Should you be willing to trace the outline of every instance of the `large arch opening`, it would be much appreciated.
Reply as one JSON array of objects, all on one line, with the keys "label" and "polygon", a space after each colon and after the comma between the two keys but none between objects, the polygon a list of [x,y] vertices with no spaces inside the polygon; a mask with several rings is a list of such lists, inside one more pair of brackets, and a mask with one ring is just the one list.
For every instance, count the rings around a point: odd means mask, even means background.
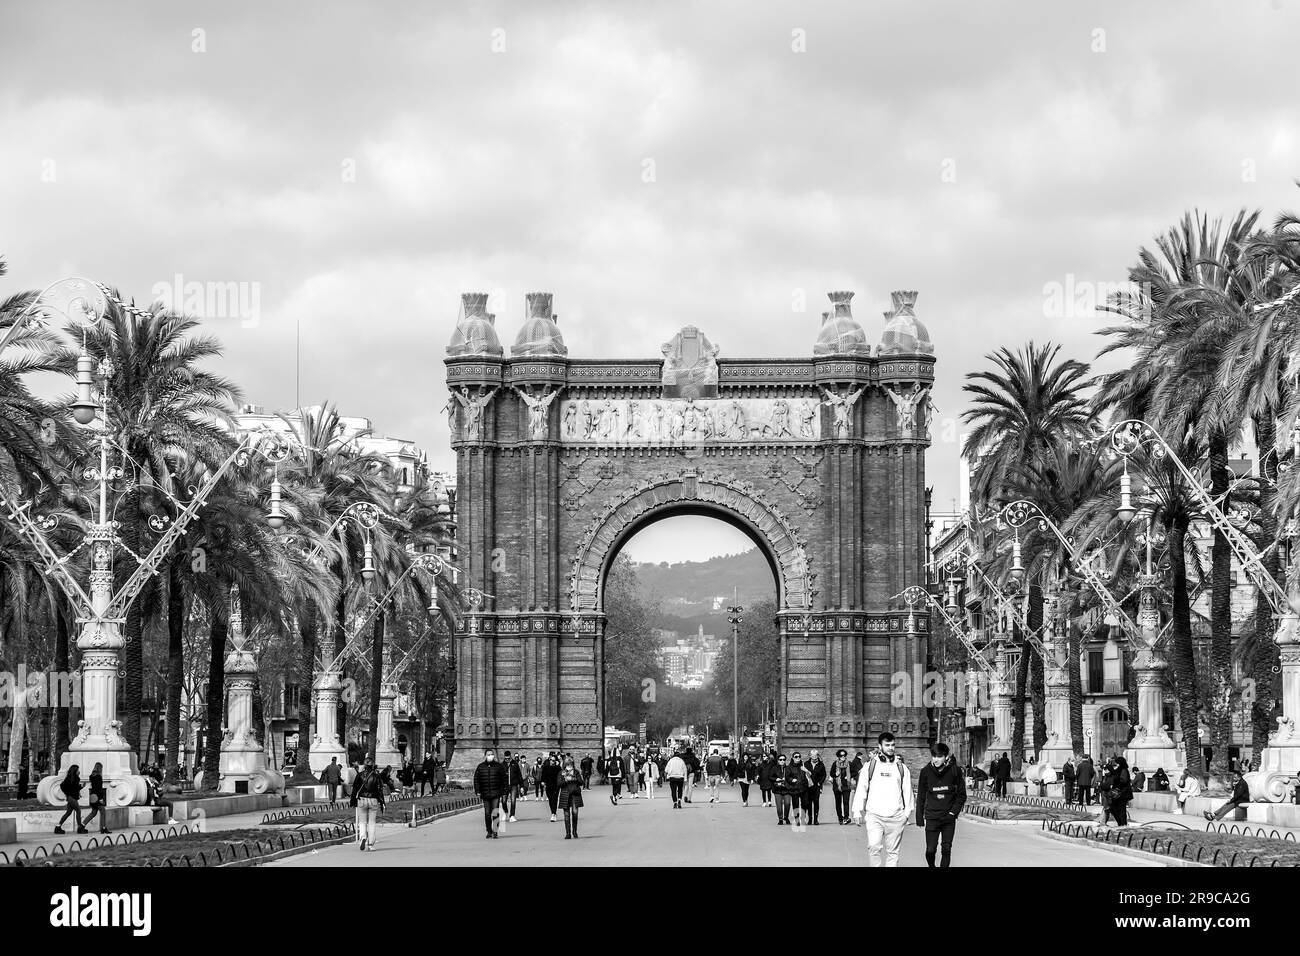
[{"label": "large arch opening", "polygon": [[[726,739],[739,749],[743,738],[759,739],[775,731],[781,685],[778,610],[781,605],[781,574],[778,554],[755,523],[725,508],[694,502],[669,504],[649,511],[613,536],[600,577],[599,606],[605,616],[603,706],[608,743],[636,741],[661,746],[689,737],[699,742]],[[742,606],[733,639],[730,607]]]}]

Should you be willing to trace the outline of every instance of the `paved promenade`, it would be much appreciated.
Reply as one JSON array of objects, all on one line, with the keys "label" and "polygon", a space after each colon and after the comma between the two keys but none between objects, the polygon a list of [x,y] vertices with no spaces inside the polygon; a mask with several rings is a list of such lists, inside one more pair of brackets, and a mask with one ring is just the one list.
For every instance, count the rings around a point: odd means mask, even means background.
[{"label": "paved promenade", "polygon": [[[865,832],[858,827],[836,825],[832,800],[824,797],[821,826],[797,830],[776,825],[775,809],[740,805],[738,789],[722,787],[722,801],[711,806],[698,790],[694,802],[674,811],[668,798],[624,800],[616,807],[609,803],[608,788],[599,787],[584,794],[587,804],[581,812],[580,839],[565,841],[562,819],[550,824],[548,805],[531,800],[518,804],[517,819],[498,840],[486,840],[482,812],[475,810],[415,829],[394,826],[381,828],[376,851],[360,853],[354,843],[291,857],[269,866],[552,866],[573,865],[596,866],[644,865],[655,866],[866,866]],[[1151,865],[1144,861],[1091,847],[1076,847],[1035,835],[1032,827],[1002,826],[965,818],[958,824],[953,866],[1015,866],[1126,867]],[[900,866],[925,866],[922,830],[909,825],[903,839]]]}]

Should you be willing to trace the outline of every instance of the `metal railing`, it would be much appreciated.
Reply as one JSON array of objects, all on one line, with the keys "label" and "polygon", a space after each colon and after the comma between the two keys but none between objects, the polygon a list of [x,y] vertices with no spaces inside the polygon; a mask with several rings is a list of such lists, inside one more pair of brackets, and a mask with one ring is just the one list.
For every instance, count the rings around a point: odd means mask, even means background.
[{"label": "metal railing", "polygon": [[1257,855],[1222,847],[1197,846],[1193,857],[1190,853],[1192,846],[1189,842],[1143,829],[1112,829],[1084,823],[1044,821],[1041,830],[1072,839],[1139,850],[1204,865],[1231,867],[1275,867],[1279,865],[1276,859],[1264,863]]},{"label": "metal railing", "polygon": [[0,851],[3,865],[24,865],[23,860],[29,865],[37,859],[96,849],[106,847],[148,843],[178,837],[199,831],[186,824],[168,826],[157,831],[151,830],[91,837],[84,841],[75,839],[66,844],[57,841],[50,849],[41,844],[29,853],[25,848],[17,850],[12,859],[7,852]]},{"label": "metal railing", "polygon": [[1296,833],[1290,831],[1283,833],[1276,829],[1266,831],[1266,828],[1252,828],[1249,824],[1243,825],[1211,821],[1207,823],[1205,832],[1229,835],[1238,835],[1261,839],[1277,840],[1283,842],[1297,843]]}]

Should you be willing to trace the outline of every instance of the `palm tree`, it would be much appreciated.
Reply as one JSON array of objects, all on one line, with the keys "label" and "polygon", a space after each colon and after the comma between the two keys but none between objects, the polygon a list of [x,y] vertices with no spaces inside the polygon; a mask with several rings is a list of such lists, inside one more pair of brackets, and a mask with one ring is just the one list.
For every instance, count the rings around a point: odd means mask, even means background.
[{"label": "palm tree", "polygon": [[332,580],[323,569],[308,562],[299,550],[287,547],[265,522],[266,509],[262,494],[247,472],[226,477],[208,496],[201,522],[189,535],[207,553],[206,570],[188,575],[193,595],[207,611],[209,627],[209,676],[206,709],[208,734],[204,765],[205,785],[216,786],[218,769],[220,730],[224,716],[224,667],[232,588],[239,588],[243,618],[249,631],[261,624],[286,635],[291,630],[291,615],[285,610],[298,601],[318,608],[330,606],[333,596]]},{"label": "palm tree", "polygon": [[[85,333],[85,348],[96,360],[111,359],[114,374],[107,381],[104,398],[115,443],[124,451],[136,486],[123,498],[118,515],[125,545],[137,554],[146,552],[141,507],[153,487],[173,497],[177,490],[174,474],[178,462],[187,458],[213,466],[225,458],[232,446],[228,430],[222,425],[240,393],[232,381],[198,367],[202,361],[221,355],[221,344],[212,336],[192,334],[199,324],[194,318],[159,307],[141,316],[111,300],[104,321]],[[122,661],[124,674],[119,712],[125,738],[138,750],[143,686],[143,651],[144,617],[139,599],[127,610]]]},{"label": "palm tree", "polygon": [[[379,456],[360,453],[334,407],[327,403],[317,408],[299,408],[294,416],[281,416],[292,436],[290,457],[281,467],[281,480],[296,509],[299,524],[322,535],[352,506],[362,502],[379,505],[384,495],[384,473],[388,461]],[[335,528],[336,546],[325,556],[337,583],[334,614],[329,626],[334,629],[334,648],[341,651],[346,631],[347,596],[355,578],[354,568],[362,551],[362,535],[354,522],[346,521]],[[315,669],[318,617],[314,604],[297,608],[302,651],[301,666],[307,687],[312,685]],[[310,702],[299,710],[299,747],[295,781],[312,779],[309,765],[312,712]]]},{"label": "palm tree", "polygon": [[[1058,448],[1083,440],[1088,434],[1089,408],[1084,393],[1089,386],[1088,365],[1072,359],[1058,360],[1061,348],[1048,343],[1039,347],[1032,342],[1016,353],[1004,347],[986,357],[996,368],[970,373],[962,390],[972,396],[973,404],[962,414],[963,422],[971,426],[962,453],[975,464],[971,498],[979,505],[997,504],[1008,498],[1019,476],[1052,460]],[[1012,765],[1018,768],[1023,757],[1024,701],[1028,695],[1034,705],[1036,749],[1046,742],[1044,674],[1027,657],[1033,650],[1023,643],[1013,710]],[[1042,624],[1042,590],[1036,585],[1029,588],[1029,620]]]},{"label": "palm tree", "polygon": [[[381,505],[392,518],[390,540],[376,541],[375,554],[379,572],[376,576],[376,589],[383,589],[382,582],[398,578],[409,568],[414,555],[437,552],[450,547],[455,533],[449,510],[445,510],[424,474],[417,474],[410,486],[398,485],[392,469],[385,467],[389,487]],[[371,682],[369,704],[370,727],[378,728],[380,693],[383,678],[383,645],[390,620],[401,624],[410,618],[397,612],[402,604],[413,605],[415,609],[435,608],[447,633],[454,633],[461,607],[459,594],[448,574],[438,574],[431,589],[418,573],[405,576],[404,586],[395,597],[392,610],[377,614],[374,622],[370,655]],[[371,733],[370,756],[374,758],[378,741],[378,733]],[[396,641],[398,633],[388,633],[388,641]],[[416,635],[406,634],[408,640]]]},{"label": "palm tree", "polygon": [[[1209,494],[1226,505],[1232,474],[1228,464],[1229,448],[1240,432],[1241,420],[1234,421],[1221,373],[1225,326],[1239,319],[1239,312],[1252,300],[1239,282],[1241,251],[1254,232],[1258,215],[1242,211],[1224,232],[1221,222],[1193,212],[1155,241],[1155,250],[1143,248],[1128,277],[1141,291],[1106,306],[1130,320],[1128,328],[1102,330],[1116,338],[1102,353],[1129,345],[1139,352],[1134,368],[1105,377],[1099,395],[1101,407],[1129,406],[1175,444],[1188,435],[1203,453],[1210,480]],[[1215,773],[1226,773],[1231,730],[1232,660],[1231,580],[1232,551],[1226,536],[1215,530],[1211,559],[1211,655],[1215,688],[1210,707]],[[1193,469],[1202,464],[1202,458],[1183,458]]]},{"label": "palm tree", "polygon": [[[1257,545],[1265,571],[1285,590],[1277,545],[1280,535],[1279,515],[1292,514],[1287,497],[1279,495],[1278,419],[1295,422],[1296,402],[1300,397],[1293,385],[1294,364],[1291,358],[1300,344],[1300,305],[1293,296],[1300,282],[1300,217],[1285,213],[1277,219],[1273,231],[1254,235],[1246,244],[1238,263],[1240,275],[1234,284],[1246,301],[1253,296],[1261,302],[1283,301],[1281,306],[1256,310],[1236,301],[1237,296],[1204,294],[1203,303],[1217,314],[1229,337],[1223,350],[1220,379],[1226,391],[1232,420],[1251,421],[1260,458],[1258,517],[1260,527]],[[1253,639],[1246,662],[1256,690],[1251,710],[1252,750],[1257,753],[1266,745],[1273,727],[1272,700],[1278,694],[1272,669],[1279,664],[1279,650],[1272,637],[1275,626],[1269,597],[1260,588],[1256,596]]]},{"label": "palm tree", "polygon": [[[1096,541],[1113,541],[1117,530],[1112,517],[1118,483],[1119,465],[1105,457],[1096,445],[1061,445],[1013,475],[1008,491],[1013,497],[1030,499],[1059,527],[1069,533],[1081,530],[1079,545],[1086,550]],[[1048,576],[1061,582],[1062,617],[1069,622],[1083,581],[1080,575],[1069,576],[1068,556],[1055,537],[1030,525],[1025,538],[1032,561],[1042,560]],[[1059,638],[1066,640],[1070,709],[1070,737],[1073,753],[1085,752],[1082,713],[1081,651],[1079,627],[1070,624]],[[1031,562],[1030,572],[1038,569]]]},{"label": "palm tree", "polygon": [[963,445],[963,455],[977,465],[971,489],[972,498],[983,505],[997,499],[1015,470],[1043,459],[1055,446],[1087,438],[1090,413],[1084,392],[1089,385],[1087,365],[1072,359],[1056,361],[1061,348],[1050,343],[1040,347],[1031,342],[1017,353],[1003,347],[986,357],[997,369],[970,373],[962,390],[972,396],[972,406],[961,415],[964,423],[973,426]]}]

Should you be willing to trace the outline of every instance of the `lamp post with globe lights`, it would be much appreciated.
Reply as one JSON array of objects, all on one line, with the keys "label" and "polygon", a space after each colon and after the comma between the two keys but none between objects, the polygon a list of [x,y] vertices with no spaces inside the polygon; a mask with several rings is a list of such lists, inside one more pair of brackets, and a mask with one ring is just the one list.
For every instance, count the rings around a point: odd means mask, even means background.
[{"label": "lamp post with globe lights", "polygon": [[[733,681],[733,716],[732,735],[736,742],[732,757],[735,757],[740,748],[740,740],[738,716],[738,628],[743,619],[742,614],[744,607],[736,603],[728,608],[728,621],[731,625],[732,633]],[[738,591],[733,589],[733,603],[738,601]]]},{"label": "lamp post with globe lights", "polygon": [[[1268,745],[1259,756],[1259,770],[1244,775],[1254,801],[1281,802],[1289,798],[1294,780],[1300,775],[1300,734],[1296,723],[1300,716],[1300,588],[1295,587],[1288,593],[1264,565],[1258,550],[1152,425],[1139,419],[1127,419],[1114,424],[1105,434],[1112,452],[1125,459],[1125,478],[1128,459],[1143,449],[1155,460],[1170,462],[1180,474],[1189,492],[1196,501],[1203,517],[1227,542],[1236,560],[1251,583],[1269,603],[1277,624],[1274,640],[1279,649],[1281,664],[1272,670],[1281,672],[1282,691],[1280,695],[1282,710],[1277,729],[1270,735]],[[1300,453],[1300,432],[1292,429],[1293,451]],[[1296,527],[1290,521],[1286,526],[1289,551],[1289,537]]]},{"label": "lamp post with globe lights", "polygon": [[[46,535],[60,523],[57,515],[38,514],[36,499],[14,500],[0,492],[0,501],[14,530],[32,546],[50,579],[54,581],[76,612],[80,632],[76,643],[82,654],[81,669],[83,715],[76,736],[61,759],[59,772],[41,779],[36,795],[43,804],[59,806],[67,802],[58,786],[70,766],[102,764],[108,805],[123,807],[146,802],[148,791],[145,779],[138,774],[137,755],[123,736],[116,711],[120,656],[125,643],[122,631],[128,610],[148,580],[166,560],[218,484],[235,464],[246,465],[255,453],[278,465],[288,450],[274,435],[243,439],[184,504],[158,488],[153,489],[170,498],[179,513],[174,518],[152,515],[147,524],[161,536],[143,557],[122,544],[110,499],[115,485],[125,478],[124,464],[132,462],[128,453],[111,436],[112,412],[104,401],[95,401],[96,374],[100,380],[99,395],[106,398],[115,369],[107,357],[97,365],[82,345],[77,360],[77,398],[71,405],[73,417],[81,426],[95,428],[98,462],[83,469],[82,477],[95,483],[98,491],[92,504],[92,520],[77,547],[62,555]],[[101,322],[109,300],[134,314],[149,315],[121,302],[103,285],[82,279],[64,279],[41,291],[0,340],[0,350],[15,340],[24,323],[38,322],[47,326],[51,314],[60,315],[88,330]],[[88,546],[92,560],[88,593],[70,572],[67,559]],[[137,564],[122,586],[114,592],[114,557],[124,550]],[[274,510],[266,519],[274,527]]]},{"label": "lamp post with globe lights", "polygon": [[[1072,541],[1037,504],[1027,499],[1019,499],[1004,506],[998,514],[998,523],[1015,529],[1011,574],[1012,581],[1023,584],[1027,573],[1023,563],[1019,530],[1033,519],[1041,530],[1050,531],[1059,541],[1073,568],[1079,572],[1097,596],[1102,606],[1137,652],[1134,668],[1138,672],[1140,711],[1146,719],[1140,722],[1139,733],[1129,745],[1144,749],[1143,760],[1170,770],[1185,766],[1185,755],[1177,747],[1163,724],[1163,675],[1168,666],[1158,648],[1161,637],[1157,599],[1159,579],[1151,564],[1151,544],[1155,541],[1151,529],[1145,539],[1148,543],[1146,573],[1140,576],[1141,610],[1137,624],[1126,614],[1092,566],[1088,556],[1080,555]],[[1138,510],[1133,506],[1132,491],[1126,472],[1121,479],[1121,497],[1115,516],[1126,525],[1135,519]],[[1059,616],[1059,594],[1052,593],[1052,604],[1045,604],[1045,619],[1050,622]]]}]

